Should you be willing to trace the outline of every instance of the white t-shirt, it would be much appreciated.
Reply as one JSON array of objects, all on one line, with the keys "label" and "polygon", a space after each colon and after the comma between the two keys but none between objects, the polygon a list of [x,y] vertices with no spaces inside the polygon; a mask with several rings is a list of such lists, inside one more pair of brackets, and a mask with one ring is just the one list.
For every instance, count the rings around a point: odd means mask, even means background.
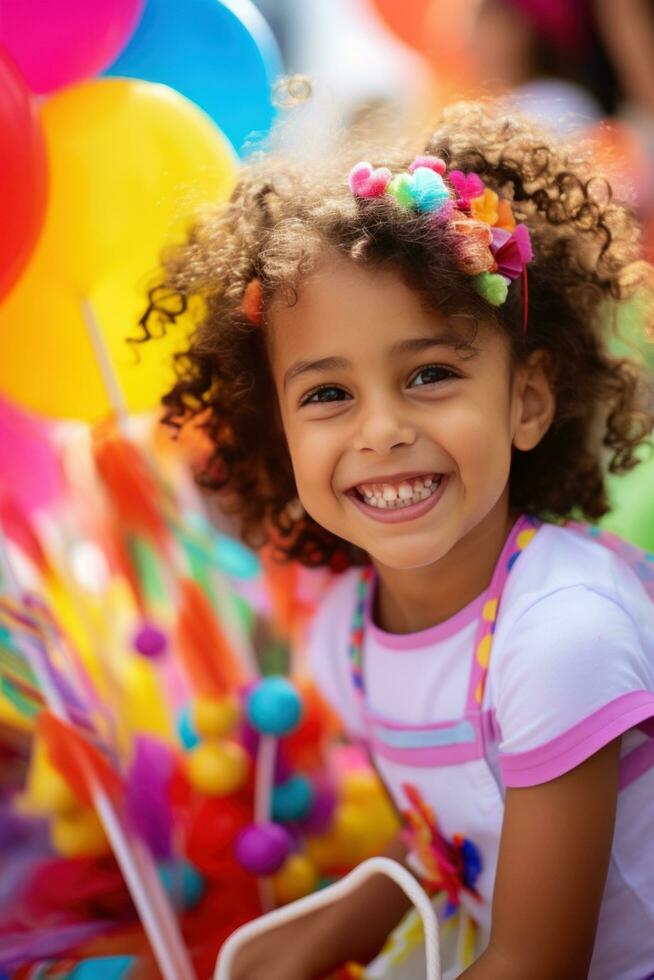
[{"label": "white t-shirt", "polygon": [[[364,617],[363,666],[366,692],[365,711],[355,691],[350,671],[349,647],[358,571],[345,572],[326,595],[312,626],[308,652],[315,681],[340,716],[349,735],[367,740],[374,762],[400,810],[406,810],[405,784],[412,784],[434,810],[442,833],[449,839],[459,833],[474,842],[482,857],[482,870],[476,883],[479,900],[463,895],[462,900],[488,935],[505,787],[533,785],[551,780],[580,764],[613,739],[622,734],[620,788],[614,840],[590,975],[593,980],[643,980],[654,972],[654,606],[635,571],[602,544],[566,528],[544,524],[521,555],[507,581],[501,601],[482,707],[486,743],[483,760],[468,761],[462,745],[447,748],[450,741],[466,742],[464,717],[477,623],[487,596],[483,594],[447,622],[414,634],[387,634],[372,622],[369,602]],[[413,759],[426,752],[419,767],[405,764],[407,739],[414,747]],[[643,574],[654,573],[654,566],[643,566]]]}]

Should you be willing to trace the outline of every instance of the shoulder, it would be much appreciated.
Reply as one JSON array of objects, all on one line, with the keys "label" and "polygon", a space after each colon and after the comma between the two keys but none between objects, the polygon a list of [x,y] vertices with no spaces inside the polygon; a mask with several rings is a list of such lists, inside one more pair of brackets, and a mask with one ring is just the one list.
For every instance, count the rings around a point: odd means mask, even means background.
[{"label": "shoulder", "polygon": [[310,670],[315,683],[334,709],[340,715],[347,730],[353,734],[359,734],[361,727],[358,705],[355,698],[348,656],[351,627],[357,599],[357,585],[360,574],[360,569],[350,569],[339,576],[329,587],[321,600],[309,626],[307,648]]},{"label": "shoulder", "polygon": [[654,714],[654,605],[630,566],[599,542],[562,527],[544,526],[519,559],[502,599],[489,674],[489,693],[501,733],[500,749],[508,766],[525,764],[533,777],[539,772],[551,779],[584,760],[608,742]]},{"label": "shoulder", "polygon": [[593,603],[592,596],[603,597],[619,606],[637,622],[654,623],[653,603],[630,564],[591,533],[580,533],[571,528],[544,524],[519,559],[510,577],[502,600],[503,618],[507,623],[513,622],[528,612],[542,611],[544,601],[557,596],[563,605],[570,598],[569,590],[574,590],[577,601],[582,593]]}]

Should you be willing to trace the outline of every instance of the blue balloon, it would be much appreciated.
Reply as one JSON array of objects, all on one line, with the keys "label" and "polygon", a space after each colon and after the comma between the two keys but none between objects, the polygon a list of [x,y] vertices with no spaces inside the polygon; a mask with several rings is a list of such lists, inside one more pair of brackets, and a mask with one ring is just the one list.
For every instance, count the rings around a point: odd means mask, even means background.
[{"label": "blue balloon", "polygon": [[251,0],[147,0],[143,16],[127,47],[104,74],[166,84],[196,103],[214,120],[224,134],[240,152],[250,134],[265,135],[271,126],[275,112],[271,98],[271,87],[283,71],[281,56],[272,31]]}]

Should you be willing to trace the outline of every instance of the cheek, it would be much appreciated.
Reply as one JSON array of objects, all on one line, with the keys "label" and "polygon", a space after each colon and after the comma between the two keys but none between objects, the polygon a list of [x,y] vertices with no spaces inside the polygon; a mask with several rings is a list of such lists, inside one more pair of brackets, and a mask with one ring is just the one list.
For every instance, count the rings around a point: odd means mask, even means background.
[{"label": "cheek", "polygon": [[305,506],[309,505],[313,497],[322,492],[329,491],[337,456],[326,434],[313,428],[291,423],[286,428],[286,438],[298,492],[302,496]]},{"label": "cheek", "polygon": [[481,483],[505,479],[508,475],[511,457],[511,422],[509,401],[505,391],[496,391],[474,399],[462,400],[443,427],[444,446],[450,453],[468,483]]}]

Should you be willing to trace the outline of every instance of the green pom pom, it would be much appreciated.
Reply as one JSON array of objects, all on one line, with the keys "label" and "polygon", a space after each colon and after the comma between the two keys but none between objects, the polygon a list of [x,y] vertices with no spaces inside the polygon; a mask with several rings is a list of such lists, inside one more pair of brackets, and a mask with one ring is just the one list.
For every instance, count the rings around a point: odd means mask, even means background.
[{"label": "green pom pom", "polygon": [[484,272],[474,277],[474,286],[477,292],[489,303],[494,306],[500,306],[506,301],[508,293],[508,283],[504,277],[495,273]]},{"label": "green pom pom", "polygon": [[412,207],[415,203],[414,199],[413,182],[410,175],[406,173],[400,173],[392,179],[387,189],[387,193],[394,197],[397,203],[405,207]]}]

